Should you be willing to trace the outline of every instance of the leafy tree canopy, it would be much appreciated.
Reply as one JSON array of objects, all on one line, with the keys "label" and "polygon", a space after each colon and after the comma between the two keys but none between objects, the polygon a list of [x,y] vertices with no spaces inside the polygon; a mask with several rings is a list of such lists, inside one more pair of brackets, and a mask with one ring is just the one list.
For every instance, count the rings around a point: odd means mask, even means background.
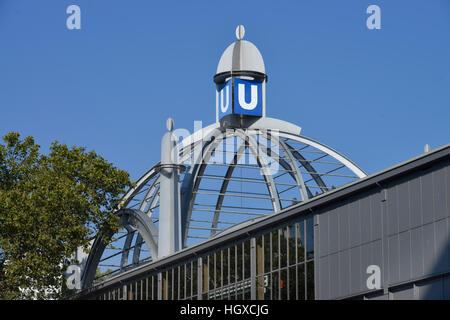
[{"label": "leafy tree canopy", "polygon": [[[12,132],[3,137],[4,144],[0,144],[0,299],[14,299],[47,298],[46,291],[50,288],[64,288],[64,280],[61,276],[70,263],[69,259],[78,247],[82,246],[87,249],[97,232],[109,233],[118,231],[118,217],[114,214],[124,193],[131,185],[128,173],[118,169],[93,151],[86,152],[85,148],[75,147],[69,148],[64,144],[53,142],[47,155],[39,153],[40,148],[31,136],[21,139],[19,133]],[[63,293],[59,290],[52,298],[56,298]]]}]

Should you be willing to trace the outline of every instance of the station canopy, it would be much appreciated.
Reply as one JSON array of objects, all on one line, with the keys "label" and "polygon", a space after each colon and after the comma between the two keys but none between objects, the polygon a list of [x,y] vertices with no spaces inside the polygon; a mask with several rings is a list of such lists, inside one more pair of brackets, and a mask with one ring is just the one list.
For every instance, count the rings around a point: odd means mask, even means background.
[{"label": "station canopy", "polygon": [[[231,113],[223,117],[218,116],[216,122],[184,138],[177,149],[180,172],[179,179],[182,246],[188,247],[220,235],[268,216],[280,213],[284,209],[321,195],[341,186],[366,176],[365,172],[341,153],[317,141],[302,135],[300,127],[292,123],[264,116],[257,117]],[[136,186],[125,195],[123,208],[119,212],[123,228],[114,237],[114,241],[103,247],[99,238],[94,244],[83,277],[83,287],[89,286],[94,281],[100,281],[106,277],[125,271],[152,260],[156,260],[158,225],[160,200],[160,164],[157,163],[138,179]],[[236,30],[238,39],[227,48],[220,59],[214,80],[217,87],[235,77],[243,79],[267,82],[265,67],[261,54],[254,44],[243,39],[243,28]],[[104,273],[96,279],[92,270],[99,268]]]}]

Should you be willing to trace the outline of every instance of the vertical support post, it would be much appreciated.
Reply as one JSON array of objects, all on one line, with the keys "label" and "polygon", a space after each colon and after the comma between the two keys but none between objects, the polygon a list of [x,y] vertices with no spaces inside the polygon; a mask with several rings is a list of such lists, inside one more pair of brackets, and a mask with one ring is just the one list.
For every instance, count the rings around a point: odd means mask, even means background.
[{"label": "vertical support post", "polygon": [[219,93],[217,89],[217,85],[216,88],[216,121],[218,124],[219,120]]},{"label": "vertical support post", "polygon": [[265,78],[262,83],[262,117],[266,117],[266,84],[267,80]]},{"label": "vertical support post", "polygon": [[202,275],[203,257],[199,257],[197,261],[197,292],[198,290],[197,298],[198,300],[202,300],[203,298],[203,277]]},{"label": "vertical support post", "polygon": [[256,258],[256,238],[252,237],[250,240],[250,269],[251,289],[251,300],[256,300],[256,289],[257,291],[256,284],[257,271],[256,269],[257,265]]},{"label": "vertical support post", "polygon": [[387,233],[388,227],[387,206],[388,194],[388,190],[381,186],[378,187],[382,188],[379,194],[380,198],[381,221],[381,225],[382,231],[381,229],[382,255],[383,259],[381,267],[381,275],[382,279],[381,281],[384,295],[388,295],[389,298],[392,295],[389,292],[389,274],[387,270],[389,265],[388,256],[389,258],[388,249],[388,231]]},{"label": "vertical support post", "polygon": [[163,136],[161,144],[161,152],[160,183],[160,197],[159,220],[158,251],[158,258],[169,255],[181,249],[181,215],[179,197],[180,197],[179,182],[179,172],[177,146],[177,137],[172,133],[173,127],[173,121],[170,117],[167,121],[167,126],[168,132]]},{"label": "vertical support post", "polygon": [[209,258],[210,257],[206,256],[202,258],[202,291],[203,293],[209,291],[209,267],[210,269],[209,262]]},{"label": "vertical support post", "polygon": [[157,300],[162,300],[162,274],[161,272],[157,274]]},{"label": "vertical support post", "polygon": [[[319,278],[320,272],[320,261],[318,253],[319,251],[320,245],[319,241],[320,237],[319,214],[314,214],[313,218],[313,222],[314,228],[313,226],[314,248],[314,299],[316,300],[320,299],[320,291],[319,293],[320,287],[320,276]],[[306,252],[306,247],[305,250]]]}]

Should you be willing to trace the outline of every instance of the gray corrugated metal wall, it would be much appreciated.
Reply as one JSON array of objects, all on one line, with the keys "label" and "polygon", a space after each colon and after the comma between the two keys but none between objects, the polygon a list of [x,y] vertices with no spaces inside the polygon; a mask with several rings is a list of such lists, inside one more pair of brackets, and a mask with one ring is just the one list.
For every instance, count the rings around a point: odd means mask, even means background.
[{"label": "gray corrugated metal wall", "polygon": [[[424,170],[417,170],[407,175],[352,197],[316,215],[316,298],[321,299],[330,299],[354,297],[399,299],[403,298],[440,299],[450,298],[450,279],[444,274],[450,272],[449,252],[450,254],[449,231],[450,182],[449,159],[436,163]],[[383,290],[374,296],[365,284],[370,275],[365,272],[369,265],[378,265],[381,269],[381,286]]]}]

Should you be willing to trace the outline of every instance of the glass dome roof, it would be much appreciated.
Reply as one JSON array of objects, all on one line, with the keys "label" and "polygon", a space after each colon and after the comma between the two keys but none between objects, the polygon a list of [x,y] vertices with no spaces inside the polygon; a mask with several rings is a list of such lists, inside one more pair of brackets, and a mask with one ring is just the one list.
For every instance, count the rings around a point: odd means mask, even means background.
[{"label": "glass dome roof", "polygon": [[[208,131],[190,136],[180,143],[179,152],[179,160],[185,169],[180,175],[180,186],[183,246],[188,247],[211,238],[247,222],[277,213],[288,207],[296,205],[365,176],[364,172],[350,160],[338,152],[316,141],[301,135],[272,129],[230,128],[225,129],[216,124]],[[156,163],[152,168],[143,175],[125,197],[122,218],[124,227],[116,236],[114,241],[102,249],[98,257],[98,266],[114,274],[134,267],[145,262],[154,260],[156,243],[151,243],[148,234],[156,235],[158,231],[159,213],[159,167]]]}]

